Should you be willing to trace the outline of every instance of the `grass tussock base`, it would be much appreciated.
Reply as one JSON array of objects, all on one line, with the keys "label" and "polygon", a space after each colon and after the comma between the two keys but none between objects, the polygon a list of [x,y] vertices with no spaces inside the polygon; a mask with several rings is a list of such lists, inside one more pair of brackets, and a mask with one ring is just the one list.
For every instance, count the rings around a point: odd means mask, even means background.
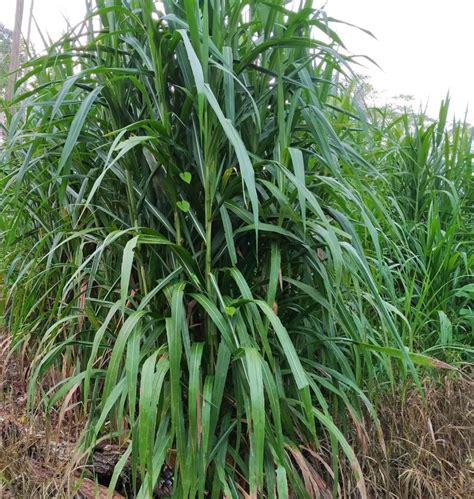
[{"label": "grass tussock base", "polygon": [[[383,435],[383,446],[376,436],[376,429],[360,426],[355,445],[364,474],[369,497],[406,498],[460,498],[472,497],[474,493],[474,461],[472,448],[474,404],[474,384],[469,376],[447,377],[439,381],[427,380],[422,384],[426,394],[424,401],[416,387],[395,395],[384,395],[379,402],[377,409]],[[59,433],[64,441],[48,442],[45,418],[36,417],[34,425],[28,425],[23,402],[22,380],[15,359],[3,355],[0,367],[0,498],[48,497],[63,498],[93,498],[106,496],[106,489],[89,479],[78,480],[78,470],[70,466],[75,446],[66,437],[68,423],[63,420]],[[330,469],[330,444],[321,442],[321,455],[307,455],[306,478],[317,485],[314,490],[321,497],[330,496],[331,482],[334,475]],[[337,496],[343,498],[356,497],[356,486],[349,463],[342,459]],[[115,498],[124,497],[116,492]]]}]

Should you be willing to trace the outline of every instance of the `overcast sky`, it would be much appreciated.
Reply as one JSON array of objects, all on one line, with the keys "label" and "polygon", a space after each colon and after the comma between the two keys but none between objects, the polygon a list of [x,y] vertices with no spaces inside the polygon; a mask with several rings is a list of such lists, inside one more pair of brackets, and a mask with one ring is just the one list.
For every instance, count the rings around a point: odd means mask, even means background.
[{"label": "overcast sky", "polygon": [[[472,51],[474,44],[474,0],[366,0],[326,0],[326,10],[330,16],[352,23],[370,30],[378,39],[372,39],[360,31],[338,25],[338,30],[350,51],[355,54],[364,54],[373,58],[383,69],[370,65],[363,71],[370,76],[375,88],[387,98],[400,94],[414,95],[416,103],[428,104],[428,112],[435,114],[440,100],[450,91],[452,99],[452,109],[458,117],[463,117],[466,108],[470,102],[469,121],[474,124],[474,66],[472,58]],[[39,26],[54,39],[65,30],[64,16],[74,24],[80,21],[85,11],[83,0],[33,0],[35,17]],[[0,21],[8,27],[13,27],[16,0],[1,0]],[[41,46],[40,38],[33,27],[31,38],[37,45]],[[31,0],[25,0],[25,20],[29,17]],[[316,5],[321,6],[325,0],[315,0]]]}]

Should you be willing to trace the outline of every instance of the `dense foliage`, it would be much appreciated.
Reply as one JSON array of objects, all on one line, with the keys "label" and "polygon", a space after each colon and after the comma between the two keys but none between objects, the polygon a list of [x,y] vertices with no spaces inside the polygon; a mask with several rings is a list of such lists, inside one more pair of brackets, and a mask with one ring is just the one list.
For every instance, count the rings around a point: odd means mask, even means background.
[{"label": "dense foliage", "polygon": [[[417,380],[417,370],[467,360],[472,340],[472,188],[471,134],[467,125],[446,125],[447,103],[441,106],[439,121],[364,108],[353,98],[350,59],[334,29],[336,22],[306,0],[297,11],[287,10],[285,1],[204,1],[98,0],[85,23],[51,47],[48,53],[25,64],[9,116],[1,165],[0,206],[7,300],[5,318],[17,348],[31,353],[30,404],[40,400],[54,411],[59,401],[80,401],[89,419],[83,449],[91,449],[100,434],[116,435],[128,445],[116,473],[130,456],[137,497],[151,497],[163,462],[174,455],[174,497],[237,497],[243,492],[270,497],[304,497],[326,493],[324,482],[338,486],[338,460],[343,454],[351,461],[361,495],[366,495],[361,469],[345,437],[368,415],[378,421],[372,403],[384,383],[394,387],[409,374]],[[38,394],[38,380],[55,368],[66,376],[60,384]],[[331,446],[333,476],[315,460],[322,440]]]}]

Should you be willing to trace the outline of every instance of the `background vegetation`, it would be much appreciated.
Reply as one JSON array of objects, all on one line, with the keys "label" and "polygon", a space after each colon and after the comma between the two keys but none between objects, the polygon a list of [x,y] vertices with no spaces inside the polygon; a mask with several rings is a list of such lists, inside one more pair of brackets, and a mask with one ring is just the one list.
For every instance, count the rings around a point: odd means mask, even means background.
[{"label": "background vegetation", "polygon": [[6,85],[6,76],[9,72],[10,57],[12,36],[12,32],[8,29],[2,24],[0,24],[0,96],[4,98],[5,89]]},{"label": "background vegetation", "polygon": [[[90,452],[100,436],[117,437],[125,446],[116,474],[131,459],[132,489],[137,497],[151,497],[164,462],[174,461],[174,497],[237,496],[302,497],[338,493],[340,458],[350,462],[360,496],[367,493],[361,467],[348,438],[370,420],[379,445],[384,447],[376,407],[381,393],[401,390],[408,377],[421,389],[420,370],[456,367],[472,360],[472,134],[465,123],[447,123],[448,101],[441,105],[438,120],[365,107],[359,97],[351,58],[334,30],[338,23],[306,0],[293,12],[284,1],[205,1],[98,0],[85,21],[42,55],[24,64],[13,103],[8,103],[6,134],[2,150],[0,212],[6,307],[5,320],[16,350],[29,353],[29,403],[58,411],[73,403],[89,418],[81,447]],[[325,444],[331,449],[326,467],[317,461]]]}]

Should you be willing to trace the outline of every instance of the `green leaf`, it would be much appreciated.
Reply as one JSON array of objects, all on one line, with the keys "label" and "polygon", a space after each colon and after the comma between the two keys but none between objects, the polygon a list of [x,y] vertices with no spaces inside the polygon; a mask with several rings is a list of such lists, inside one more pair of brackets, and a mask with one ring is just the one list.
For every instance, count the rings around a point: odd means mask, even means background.
[{"label": "green leaf", "polygon": [[300,390],[308,386],[308,380],[298,355],[285,327],[282,324],[279,318],[275,314],[271,307],[266,302],[259,300],[255,300],[255,302],[269,320],[278,338],[285,356],[286,356],[297,386]]},{"label": "green leaf", "polygon": [[406,348],[404,352],[396,348],[374,345],[358,342],[354,342],[358,347],[372,351],[383,353],[395,358],[402,359],[409,357],[413,363],[421,366],[442,369],[452,370],[456,368],[437,359],[418,353],[410,352]]},{"label": "green leaf", "polygon": [[251,419],[251,444],[249,468],[250,476],[250,491],[251,495],[256,495],[263,482],[263,467],[264,447],[265,425],[265,405],[262,373],[261,364],[261,359],[257,351],[253,348],[245,348],[245,357],[248,381],[250,393]]},{"label": "green leaf", "polygon": [[192,179],[192,174],[189,172],[181,172],[179,175],[182,180],[187,184],[190,184]]},{"label": "green leaf", "polygon": [[58,175],[62,172],[73,150],[77,145],[77,140],[84,124],[87,118],[88,113],[102,89],[102,86],[97,86],[94,90],[89,93],[83,101],[80,106],[72,121],[67,138],[62,151],[58,166]]},{"label": "green leaf", "polygon": [[139,240],[139,236],[135,236],[135,237],[128,241],[124,249],[123,253],[121,273],[121,303],[122,313],[124,313],[127,299],[131,273],[134,259],[134,252]]},{"label": "green leaf", "polygon": [[224,309],[227,315],[232,316],[236,313],[236,308],[232,306],[226,306]]},{"label": "green leaf", "polygon": [[188,201],[184,200],[181,200],[176,202],[176,206],[182,211],[185,213],[186,213],[189,211],[190,207],[190,205]]}]

